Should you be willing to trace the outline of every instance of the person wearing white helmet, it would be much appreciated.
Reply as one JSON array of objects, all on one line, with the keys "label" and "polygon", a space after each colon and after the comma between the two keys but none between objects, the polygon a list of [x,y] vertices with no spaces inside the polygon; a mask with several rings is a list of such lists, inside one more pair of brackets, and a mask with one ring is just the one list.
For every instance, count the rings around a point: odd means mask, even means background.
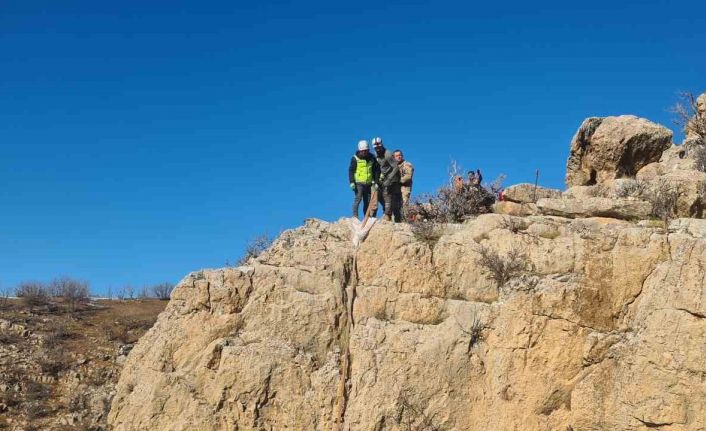
[{"label": "person wearing white helmet", "polygon": [[363,215],[367,212],[369,206],[372,191],[377,188],[377,184],[380,173],[379,166],[375,158],[369,152],[368,141],[362,140],[358,142],[357,151],[351,159],[348,172],[349,186],[355,195],[352,208],[353,217],[358,217],[358,210],[362,199],[363,202]]},{"label": "person wearing white helmet", "polygon": [[384,206],[384,215],[383,220],[390,221],[401,222],[402,218],[401,213],[402,205],[401,186],[400,182],[401,178],[399,166],[392,153],[384,147],[381,137],[377,137],[372,140],[376,154],[376,159],[380,167],[380,174],[378,183],[382,193],[378,195],[380,203]]}]

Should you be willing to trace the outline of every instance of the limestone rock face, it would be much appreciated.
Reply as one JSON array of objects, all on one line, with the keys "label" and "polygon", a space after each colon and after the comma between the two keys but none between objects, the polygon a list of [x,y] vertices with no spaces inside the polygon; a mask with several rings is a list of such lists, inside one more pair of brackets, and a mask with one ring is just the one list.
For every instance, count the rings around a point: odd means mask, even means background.
[{"label": "limestone rock face", "polygon": [[560,198],[562,193],[560,190],[548,188],[540,186],[535,187],[535,184],[523,183],[508,187],[504,192],[504,199],[508,201],[519,203],[535,203],[538,199],[545,198]]},{"label": "limestone rock face", "polygon": [[[668,229],[606,218],[572,219],[547,216],[514,217],[488,213],[462,225],[449,225],[439,241],[418,241],[408,226],[379,222],[358,250],[351,249],[347,222],[328,223],[312,220],[299,229],[285,232],[270,250],[243,267],[198,271],[183,279],[155,326],[138,342],[126,361],[108,419],[113,430],[398,430],[432,428],[451,430],[694,430],[706,428],[706,287],[706,220],[674,220]],[[482,262],[491,257],[518,264],[501,286]]]},{"label": "limestone rock face", "polygon": [[641,200],[631,199],[614,199],[602,197],[587,197],[580,199],[540,199],[537,203],[537,208],[541,214],[573,218],[600,217],[607,217],[626,220],[643,219],[649,218],[652,211],[652,207],[650,203]]},{"label": "limestone rock face", "polygon": [[567,163],[566,183],[568,187],[594,184],[617,178],[632,177],[643,167],[650,163],[659,161],[663,151],[670,147],[673,133],[665,127],[635,116],[624,115],[615,117],[592,117],[585,120],[573,138]]}]

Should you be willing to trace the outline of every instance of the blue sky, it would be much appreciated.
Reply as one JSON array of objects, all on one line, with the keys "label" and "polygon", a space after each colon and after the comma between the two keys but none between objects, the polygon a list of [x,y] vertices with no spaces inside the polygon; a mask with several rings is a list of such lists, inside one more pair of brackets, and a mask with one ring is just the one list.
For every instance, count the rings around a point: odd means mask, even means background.
[{"label": "blue sky", "polygon": [[94,291],[178,280],[191,270],[218,266],[238,258],[247,239],[262,232],[275,234],[312,216],[329,220],[348,215],[352,195],[347,186],[346,167],[358,139],[381,135],[390,148],[402,148],[416,167],[415,192],[432,191],[445,180],[446,165],[454,158],[467,168],[483,168],[486,178],[507,173],[507,184],[531,181],[537,168],[545,185],[561,188],[570,139],[584,117],[632,113],[671,126],[668,111],[679,90],[706,91],[706,5],[702,2],[631,1],[557,2],[341,2],[119,1],[3,1],[0,15],[0,289],[28,279],[46,280],[63,273],[91,281]]}]

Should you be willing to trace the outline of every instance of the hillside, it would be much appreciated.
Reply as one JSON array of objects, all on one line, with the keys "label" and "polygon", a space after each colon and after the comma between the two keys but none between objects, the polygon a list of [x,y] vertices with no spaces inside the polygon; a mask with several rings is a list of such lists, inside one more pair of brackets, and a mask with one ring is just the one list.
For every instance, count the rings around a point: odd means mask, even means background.
[{"label": "hillside", "polygon": [[153,323],[166,304],[159,300],[95,301],[70,308],[56,299],[40,306],[29,306],[19,299],[0,298],[0,430],[100,430],[106,428],[107,414],[119,374],[127,354],[134,343]]}]

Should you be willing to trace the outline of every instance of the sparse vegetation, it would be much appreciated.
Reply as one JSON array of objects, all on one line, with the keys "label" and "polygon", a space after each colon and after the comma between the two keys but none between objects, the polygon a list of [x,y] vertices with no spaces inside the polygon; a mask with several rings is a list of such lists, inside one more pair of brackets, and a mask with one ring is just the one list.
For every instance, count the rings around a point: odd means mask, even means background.
[{"label": "sparse vegetation", "polygon": [[157,284],[152,287],[152,292],[155,298],[162,300],[169,300],[172,292],[174,288],[174,284],[167,282]]},{"label": "sparse vegetation", "polygon": [[435,414],[427,414],[423,406],[413,401],[412,395],[404,391],[398,396],[398,409],[396,421],[402,430],[407,431],[441,431],[440,426],[436,423]]},{"label": "sparse vegetation", "polygon": [[[152,325],[165,303],[157,300],[133,302],[101,301],[94,307],[76,308],[75,313],[47,313],[48,307],[41,308],[42,316],[33,315],[39,308],[32,312],[24,299],[7,298],[6,305],[2,312],[2,319],[9,322],[0,332],[0,356],[6,359],[0,361],[0,424],[12,417],[12,429],[94,429],[105,429],[106,407],[119,373],[120,365],[115,360],[124,342],[107,338],[105,328],[124,325],[127,341],[133,343]],[[56,284],[22,283],[23,293],[35,293],[38,285],[44,288],[46,299],[63,308],[63,298],[51,298],[61,290],[51,288]],[[57,427],[58,419],[71,412],[78,413],[79,421],[69,425]],[[83,400],[72,400],[68,394],[82,394]],[[75,385],[76,377],[81,381],[78,390]]]},{"label": "sparse vegetation", "polygon": [[23,303],[30,308],[30,311],[34,311],[35,307],[46,305],[48,303],[49,295],[49,289],[43,283],[34,281],[26,281],[20,283],[15,291],[15,295],[22,300]]},{"label": "sparse vegetation", "polygon": [[449,182],[443,186],[434,194],[421,196],[411,201],[407,209],[406,215],[408,222],[425,221],[431,221],[441,223],[460,223],[472,216],[490,212],[492,206],[496,200],[496,195],[502,187],[503,176],[484,186],[471,184],[464,180],[463,169],[453,161],[449,170]]},{"label": "sparse vegetation", "polygon": [[271,246],[274,239],[266,233],[264,233],[253,238],[248,241],[243,254],[236,262],[234,266],[239,266],[246,265],[249,260],[256,258],[259,256]]},{"label": "sparse vegetation", "polygon": [[671,108],[674,123],[681,127],[685,134],[698,137],[702,144],[706,144],[706,106],[699,106],[699,100],[690,92],[681,92],[678,96],[678,102]]},{"label": "sparse vegetation", "polygon": [[443,225],[437,222],[425,220],[416,220],[410,223],[411,231],[415,238],[420,241],[433,247],[443,235],[444,227]]},{"label": "sparse vegetation", "polygon": [[484,326],[480,319],[479,319],[474,316],[470,328],[467,330],[462,328],[463,333],[469,337],[467,353],[470,353],[472,349],[482,338],[482,333]]},{"label": "sparse vegetation", "polygon": [[678,185],[673,184],[666,180],[661,180],[657,183],[643,196],[652,206],[652,214],[663,222],[666,225],[677,216],[677,205],[680,192]]},{"label": "sparse vegetation", "polygon": [[483,245],[479,245],[476,250],[478,255],[476,262],[488,276],[488,277],[496,282],[498,287],[502,287],[511,279],[527,269],[528,265],[528,258],[526,254],[518,249],[514,248],[510,250],[507,254],[502,255],[492,248]]},{"label": "sparse vegetation", "polygon": [[629,197],[642,199],[647,192],[648,188],[648,185],[645,181],[633,179],[628,179],[616,183],[615,192],[615,196],[618,198],[627,198]]},{"label": "sparse vegetation", "polygon": [[74,279],[67,276],[63,276],[53,280],[50,284],[49,288],[53,296],[61,297],[66,305],[67,305],[70,312],[76,311],[76,306],[88,302],[90,295],[89,286],[87,282]]}]

